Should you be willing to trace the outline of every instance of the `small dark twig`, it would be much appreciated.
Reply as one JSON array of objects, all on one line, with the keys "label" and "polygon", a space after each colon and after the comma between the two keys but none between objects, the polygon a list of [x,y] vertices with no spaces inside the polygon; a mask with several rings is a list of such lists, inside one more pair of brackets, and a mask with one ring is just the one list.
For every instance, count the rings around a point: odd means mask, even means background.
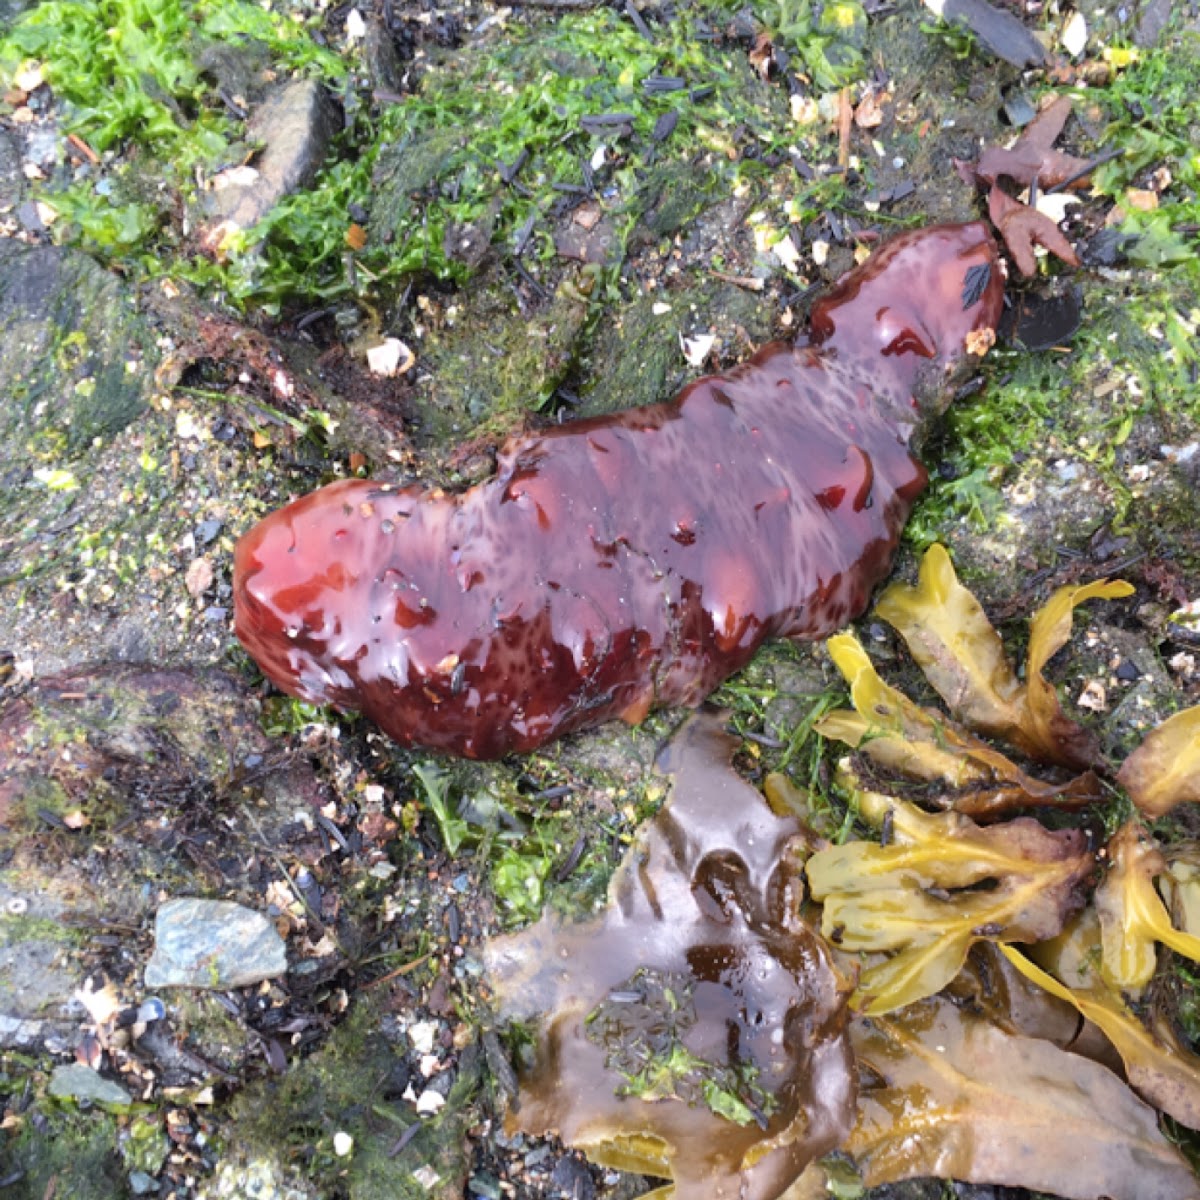
[{"label": "small dark twig", "polygon": [[626,0],[624,11],[637,31],[650,43],[654,44],[655,40],[652,32],[636,6],[633,0]]},{"label": "small dark twig", "polygon": [[1090,174],[1098,167],[1119,157],[1124,153],[1124,149],[1114,149],[1100,155],[1089,161],[1086,165],[1053,186],[1043,190],[1047,195],[1057,193]]}]

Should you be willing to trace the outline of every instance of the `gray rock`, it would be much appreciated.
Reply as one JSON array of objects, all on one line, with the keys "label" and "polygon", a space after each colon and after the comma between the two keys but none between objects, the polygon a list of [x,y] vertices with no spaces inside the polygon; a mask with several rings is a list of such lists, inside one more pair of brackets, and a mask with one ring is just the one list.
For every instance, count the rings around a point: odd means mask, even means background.
[{"label": "gray rock", "polygon": [[1013,14],[994,7],[983,0],[924,0],[926,7],[944,20],[962,25],[969,29],[992,54],[1017,67],[1037,66],[1046,61],[1046,51],[1030,31]]},{"label": "gray rock", "polygon": [[179,986],[219,990],[246,986],[283,975],[287,968],[286,947],[268,918],[233,902],[178,898],[162,905],[157,912],[154,953],[146,968],[144,981],[147,988]]},{"label": "gray rock", "polygon": [[1138,24],[1134,36],[1134,41],[1137,46],[1143,48],[1151,48],[1157,45],[1170,19],[1172,5],[1170,0],[1149,0],[1141,8]]},{"label": "gray rock", "polygon": [[106,1108],[128,1108],[132,1102],[130,1094],[117,1084],[103,1078],[93,1069],[78,1062],[57,1066],[54,1070],[48,1085],[49,1094],[59,1098],[85,1100]]},{"label": "gray rock", "polygon": [[258,223],[281,199],[311,183],[323,162],[331,140],[338,128],[337,110],[325,89],[314,80],[300,80],[289,83],[269,97],[251,118],[247,131],[247,140],[264,148],[252,165],[258,176],[251,182],[216,187],[208,199],[216,223],[201,237],[218,239],[230,224],[244,230]]},{"label": "gray rock", "polygon": [[403,67],[390,34],[382,22],[376,19],[368,19],[362,52],[368,75],[374,88],[397,93],[403,85]]},{"label": "gray rock", "polygon": [[[71,968],[66,946],[32,930],[25,932],[20,921],[10,921],[6,918],[0,926],[0,936],[6,944],[0,946],[0,1005],[7,1017],[23,1022],[59,1017],[80,984],[81,974]],[[0,1041],[4,1040],[0,1029]]]},{"label": "gray rock", "polygon": [[157,351],[123,284],[83,253],[56,247],[31,247],[0,239],[0,413],[0,580],[31,572],[46,561],[84,491],[95,447],[121,432],[145,412]]},{"label": "gray rock", "polygon": [[44,1022],[23,1019],[0,1013],[0,1045],[6,1048],[17,1047],[15,1048],[27,1047],[41,1040],[44,1030]]},{"label": "gray rock", "polygon": [[0,211],[11,209],[21,202],[26,192],[27,184],[22,169],[22,161],[19,149],[11,134],[5,130],[0,130]]}]

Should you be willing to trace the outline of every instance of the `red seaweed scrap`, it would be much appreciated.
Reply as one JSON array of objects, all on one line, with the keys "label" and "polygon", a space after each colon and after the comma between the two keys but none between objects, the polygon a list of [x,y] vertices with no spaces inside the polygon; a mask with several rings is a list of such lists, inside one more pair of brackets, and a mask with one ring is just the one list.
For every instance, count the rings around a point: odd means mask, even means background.
[{"label": "red seaweed scrap", "polygon": [[268,677],[292,696],[363,712],[397,741],[484,759],[536,748],[554,737],[619,716],[637,723],[656,705],[696,705],[771,637],[824,638],[861,612],[891,564],[899,534],[927,475],[914,454],[929,419],[944,410],[960,367],[988,345],[1001,311],[1004,282],[994,242],[982,223],[905,233],[886,245],[814,305],[808,331],[793,344],[773,343],[727,374],[697,379],[674,400],[511,438],[500,450],[495,477],[462,493],[360,480],[338,482],[293,502],[252,528],[237,545],[234,578],[237,635]]}]

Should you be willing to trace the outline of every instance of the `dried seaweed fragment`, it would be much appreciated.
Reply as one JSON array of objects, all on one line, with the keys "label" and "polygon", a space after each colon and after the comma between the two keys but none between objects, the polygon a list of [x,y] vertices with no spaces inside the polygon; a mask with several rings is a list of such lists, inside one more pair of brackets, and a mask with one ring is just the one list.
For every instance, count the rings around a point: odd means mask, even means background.
[{"label": "dried seaweed fragment", "polygon": [[571,928],[550,915],[521,933],[492,941],[484,954],[504,1018],[540,1021],[534,1064],[520,1078],[519,1106],[509,1124],[528,1133],[555,1132],[599,1163],[673,1179],[678,1200],[774,1200],[811,1160],[837,1147],[853,1121],[854,1075],[846,1031],[848,985],[834,969],[826,946],[800,916],[802,862],[810,838],[796,819],[774,816],[759,793],[739,778],[728,765],[733,743],[708,714],[688,722],[669,748],[672,793],[660,813],[644,827],[611,885],[609,906],[598,920]]},{"label": "dried seaweed fragment", "polygon": [[993,184],[988,195],[988,215],[999,231],[1021,274],[1029,278],[1036,273],[1035,245],[1041,246],[1069,265],[1079,267],[1080,261],[1069,241],[1054,220],[1039,210],[1012,198],[997,185]]},{"label": "dried seaweed fragment", "polygon": [[928,1175],[1032,1189],[1076,1200],[1195,1200],[1200,1190],[1182,1157],[1158,1130],[1156,1114],[1107,1068],[1044,1041],[1012,1035],[941,1000],[928,1001],[887,1018],[856,1018],[850,1027],[855,1053],[877,1085],[864,1087],[859,1102],[859,1120],[845,1148],[855,1158],[868,1186]]},{"label": "dried seaweed fragment", "polygon": [[1183,801],[1200,802],[1200,705],[1174,715],[1149,733],[1140,745],[1124,762],[1117,778],[1137,807],[1151,817],[1162,816]]},{"label": "dried seaweed fragment", "polygon": [[1070,637],[1073,608],[1092,598],[1121,598],[1132,593],[1133,587],[1126,582],[1099,580],[1083,586],[1059,588],[1034,616],[1031,624],[1025,683],[1020,683],[1006,660],[1002,644],[975,597],[960,584],[945,548],[934,544],[921,562],[917,587],[896,583],[888,587],[877,604],[876,613],[899,631],[919,666],[954,714],[976,731],[1003,739],[1040,761],[1078,768],[1092,766],[1099,757],[1095,736],[1064,714],[1053,686],[1041,674],[1046,664]]},{"label": "dried seaweed fragment", "polygon": [[1063,95],[1040,111],[1011,147],[988,147],[974,166],[960,162],[959,171],[964,180],[988,189],[989,214],[1022,275],[1031,276],[1037,271],[1033,245],[1040,245],[1069,265],[1079,267],[1079,260],[1071,245],[1054,220],[1034,207],[1015,199],[1002,189],[999,181],[1006,178],[1027,189],[1037,185],[1049,189],[1084,186],[1094,163],[1053,149],[1053,144],[1061,133],[1073,107],[1070,98]]},{"label": "dried seaweed fragment", "polygon": [[1028,186],[1036,179],[1042,187],[1048,189],[1067,185],[1079,187],[1086,183],[1088,161],[1053,149],[1053,144],[1061,134],[1072,110],[1071,97],[1061,96],[1040,111],[1010,148],[990,147],[984,151],[974,169],[975,176],[993,185],[999,178],[1006,177],[1023,186]]},{"label": "dried seaweed fragment", "polygon": [[1079,887],[1095,865],[1078,830],[1052,832],[1027,817],[983,829],[957,813],[926,814],[914,806],[879,793],[853,789],[861,816],[874,824],[890,823],[889,845],[858,841],[821,850],[810,858],[806,870],[813,896],[823,902],[822,933],[845,950],[893,955],[863,971],[853,1004],[868,1014],[886,1013],[937,993],[956,977],[973,945],[980,940],[1033,942],[1055,936],[1080,904]]}]

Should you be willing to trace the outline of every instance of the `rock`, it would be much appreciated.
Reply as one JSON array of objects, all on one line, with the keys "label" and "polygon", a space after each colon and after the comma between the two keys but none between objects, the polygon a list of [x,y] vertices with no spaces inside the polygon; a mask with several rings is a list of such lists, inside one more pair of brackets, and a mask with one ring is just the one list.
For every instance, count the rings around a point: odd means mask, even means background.
[{"label": "rock", "polygon": [[1040,65],[1046,60],[1046,52],[1040,43],[1018,18],[981,0],[924,0],[926,7],[944,20],[962,25],[976,35],[985,48],[998,57],[1019,68]]},{"label": "rock", "polygon": [[44,918],[35,920],[22,929],[22,922],[4,918],[0,928],[0,940],[6,943],[0,949],[0,1044],[19,1045],[41,1037],[44,1032],[42,1021],[62,1016],[82,978],[82,972],[65,967],[67,947],[50,936],[38,934],[37,930]]},{"label": "rock", "polygon": [[216,250],[229,233],[256,225],[281,199],[309,185],[324,161],[330,142],[338,127],[337,110],[325,89],[315,80],[299,80],[289,83],[269,97],[249,121],[247,141],[264,147],[252,166],[233,167],[215,177],[208,204],[216,220],[201,234],[202,244]]},{"label": "rock", "polygon": [[[432,440],[460,441],[464,436],[504,436],[548,401],[574,364],[585,332],[588,305],[564,293],[555,294],[544,306],[527,314],[519,312],[508,293],[481,286],[465,296],[456,323],[427,337],[421,349],[422,363],[430,362],[430,376],[420,381],[414,396],[423,433]],[[488,331],[483,340],[478,331]]]},{"label": "rock", "polygon": [[[157,352],[147,326],[137,314],[125,285],[84,254],[68,249],[0,240],[0,423],[0,579],[6,583],[36,573],[52,555],[60,537],[70,526],[89,480],[98,449],[145,413]],[[17,616],[7,604],[7,617],[0,616],[0,624]]]},{"label": "rock", "polygon": [[271,1158],[261,1157],[245,1162],[222,1161],[211,1178],[203,1182],[198,1193],[200,1200],[243,1200],[247,1197],[254,1197],[258,1200],[314,1200],[317,1194],[297,1178],[289,1176],[282,1167]]},{"label": "rock", "polygon": [[48,1086],[49,1095],[61,1098],[87,1101],[105,1108],[128,1108],[132,1102],[130,1094],[117,1084],[105,1079],[90,1067],[79,1063],[73,1063],[57,1066],[54,1070]]},{"label": "rock", "polygon": [[11,134],[6,130],[0,130],[0,211],[12,209],[20,203],[26,193],[27,185],[22,169],[22,161],[20,151]]},{"label": "rock", "polygon": [[187,898],[168,901],[157,912],[154,953],[146,967],[144,981],[147,988],[178,986],[221,990],[246,986],[283,975],[287,968],[286,946],[268,918],[236,903]]},{"label": "rock", "polygon": [[[28,483],[34,461],[62,466],[72,463],[98,438],[105,439],[124,429],[146,409],[146,389],[143,379],[127,365],[155,359],[153,343],[121,282],[84,254],[57,247],[30,247],[11,241],[0,241],[0,391],[7,399],[0,412],[0,489],[16,493]],[[0,507],[0,515],[8,516],[10,499]],[[8,540],[0,533],[0,560]]]},{"label": "rock", "polygon": [[397,93],[403,85],[403,67],[391,36],[381,21],[373,18],[367,21],[362,48],[363,59],[373,89]]},{"label": "rock", "polygon": [[1142,6],[1134,38],[1135,45],[1141,48],[1148,49],[1154,47],[1158,42],[1170,18],[1172,6],[1171,0],[1150,0]]},{"label": "rock", "polygon": [[0,29],[7,30],[12,22],[31,6],[32,0],[0,0]]},{"label": "rock", "polygon": [[[162,830],[162,814],[177,818],[185,808],[196,822],[196,806],[250,769],[269,801],[255,813],[256,828],[276,839],[298,811],[327,798],[310,769],[267,758],[272,744],[259,728],[257,711],[237,679],[216,670],[163,669],[135,664],[110,664],[42,678],[22,696],[0,707],[0,851],[8,851],[14,882],[0,869],[0,899],[8,886],[32,899],[27,916],[58,921],[62,909],[50,906],[58,890],[46,879],[54,864],[27,855],[23,842],[31,830],[77,811],[90,819],[76,839],[87,843],[91,819],[114,814],[128,830],[129,844],[110,845],[103,858],[111,872],[92,867],[96,888],[70,885],[76,903],[101,905],[105,920],[116,920],[122,904],[128,917],[141,907],[124,887],[141,888],[129,877],[158,869],[152,860],[141,863],[144,852],[171,843]],[[257,836],[249,825],[221,820],[221,836]],[[16,882],[19,873],[40,871],[33,884]],[[162,808],[168,796],[180,807]]]},{"label": "rock", "polygon": [[451,175],[462,166],[464,153],[459,130],[417,130],[413,135],[381,147],[372,178],[369,225],[372,240],[386,244],[395,239],[404,219],[412,209],[417,198],[434,184]]}]

